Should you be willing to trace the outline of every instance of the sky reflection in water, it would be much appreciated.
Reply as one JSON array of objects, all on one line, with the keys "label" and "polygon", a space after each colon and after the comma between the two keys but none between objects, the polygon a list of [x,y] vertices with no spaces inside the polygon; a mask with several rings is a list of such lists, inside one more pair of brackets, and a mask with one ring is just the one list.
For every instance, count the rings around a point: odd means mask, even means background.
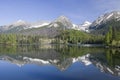
[{"label": "sky reflection in water", "polygon": [[[119,76],[116,74],[113,75],[111,74],[106,70],[108,67],[115,72],[112,67],[119,66],[119,55],[112,55],[112,57],[111,59],[111,53],[106,53],[110,51],[99,49],[95,51],[95,49],[91,50],[92,49],[74,48],[75,47],[69,48],[70,47],[59,49],[60,48],[54,49],[47,49],[47,50],[35,48],[35,51],[34,49],[30,51],[28,48],[24,48],[25,52],[23,50],[24,46],[23,48],[20,48],[18,52],[14,49],[12,50],[15,50],[15,54],[13,54],[14,52],[11,53],[11,51],[7,53],[6,50],[4,50],[0,51],[0,80],[120,80],[120,76]],[[102,68],[105,68],[103,72],[100,71],[100,65],[104,67]],[[53,61],[58,58],[58,62]],[[85,54],[89,52],[89,56],[88,58],[88,54]],[[44,64],[45,61],[49,61],[48,62]],[[51,56],[47,56],[50,55],[53,53],[53,55]],[[87,59],[85,56],[85,55],[87,55]],[[33,54],[32,52],[34,52],[34,56]],[[67,53],[67,55],[65,54],[63,53]],[[106,54],[110,54],[110,55],[106,55]],[[100,51],[101,52],[96,52],[98,51]],[[77,53],[74,55],[72,54]],[[108,62],[109,60],[110,62],[110,63]],[[6,52],[1,52],[4,51]],[[26,57],[25,59],[23,58]],[[90,64],[85,64],[88,63]],[[107,65],[110,64],[109,66]],[[88,52],[86,52],[87,50]],[[93,52],[94,50],[95,52]],[[105,51],[105,53],[103,52]],[[28,50],[25,50],[26,49]],[[71,50],[73,51],[70,51]],[[20,54],[17,54],[18,53]],[[98,64],[99,63],[101,64]],[[119,75],[119,72],[118,73]]]}]

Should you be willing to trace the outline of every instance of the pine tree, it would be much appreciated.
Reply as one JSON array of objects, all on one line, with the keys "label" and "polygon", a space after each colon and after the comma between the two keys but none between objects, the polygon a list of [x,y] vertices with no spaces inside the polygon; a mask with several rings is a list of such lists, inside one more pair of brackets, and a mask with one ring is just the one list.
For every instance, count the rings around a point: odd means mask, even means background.
[{"label": "pine tree", "polygon": [[108,32],[105,37],[105,44],[108,45],[110,44],[110,37],[109,32]]},{"label": "pine tree", "polygon": [[117,33],[115,26],[114,28],[113,26],[112,31],[113,29],[112,40],[116,40],[117,36],[116,31]]},{"label": "pine tree", "polygon": [[112,41],[112,34],[113,36],[112,26],[110,26],[109,31],[109,36],[110,44]]}]

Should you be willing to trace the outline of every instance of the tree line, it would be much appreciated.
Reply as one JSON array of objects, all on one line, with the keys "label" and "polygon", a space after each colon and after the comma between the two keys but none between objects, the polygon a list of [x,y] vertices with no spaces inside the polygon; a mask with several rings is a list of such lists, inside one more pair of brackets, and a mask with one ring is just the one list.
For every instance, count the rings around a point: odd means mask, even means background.
[{"label": "tree line", "polygon": [[116,27],[114,27],[111,26],[110,25],[109,30],[105,36],[105,40],[104,40],[106,45],[108,46],[119,47],[120,47],[120,32],[118,31],[117,31]]},{"label": "tree line", "polygon": [[[62,40],[64,43],[70,43],[75,44],[79,43],[82,44],[103,44],[104,40],[104,36],[100,35],[95,36],[97,35],[95,35],[80,31],[76,30],[64,30],[64,32],[63,30],[59,36],[57,36],[58,40]],[[58,41],[58,42],[59,42],[60,41]]]},{"label": "tree line", "polygon": [[39,44],[40,42],[40,36],[36,35],[24,35],[10,34],[0,34],[0,44],[9,45],[13,44],[11,45],[22,44]]}]

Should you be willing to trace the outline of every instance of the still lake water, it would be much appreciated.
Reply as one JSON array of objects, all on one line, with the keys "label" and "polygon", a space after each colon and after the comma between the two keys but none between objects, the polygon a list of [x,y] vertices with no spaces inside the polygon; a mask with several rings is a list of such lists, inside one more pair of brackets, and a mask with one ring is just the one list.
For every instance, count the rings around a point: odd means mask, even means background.
[{"label": "still lake water", "polygon": [[34,46],[30,46],[27,45],[23,46],[0,46],[0,80],[120,80],[120,50],[118,49],[113,49],[95,48],[85,48],[74,46],[54,45],[50,45]]}]

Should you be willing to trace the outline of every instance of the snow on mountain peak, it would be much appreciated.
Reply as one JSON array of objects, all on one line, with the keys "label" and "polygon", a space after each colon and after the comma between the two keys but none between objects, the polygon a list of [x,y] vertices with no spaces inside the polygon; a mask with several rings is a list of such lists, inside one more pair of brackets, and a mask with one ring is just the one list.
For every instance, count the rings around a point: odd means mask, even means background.
[{"label": "snow on mountain peak", "polygon": [[68,18],[66,16],[62,15],[63,16],[59,16],[58,19],[65,20],[66,19],[67,21]]},{"label": "snow on mountain peak", "polygon": [[92,24],[91,27],[97,26],[101,24],[111,20],[114,19],[120,20],[120,11],[112,11],[114,12],[107,13],[103,15],[102,15],[95,20]]},{"label": "snow on mountain peak", "polygon": [[[61,26],[61,27],[64,27],[64,28],[71,29],[73,27],[72,22],[68,18],[62,15],[62,16],[59,17],[53,21],[50,26],[59,27]],[[56,24],[58,24],[56,25]],[[62,26],[61,25],[62,25]]]},{"label": "snow on mountain peak", "polygon": [[86,21],[81,25],[87,27],[91,25],[92,24],[88,21]]},{"label": "snow on mountain peak", "polygon": [[17,26],[23,25],[27,25],[28,23],[22,20],[18,20],[18,21],[12,24],[12,25]]},{"label": "snow on mountain peak", "polygon": [[66,16],[62,15],[63,16],[59,16],[54,22],[60,22],[65,23],[66,22],[70,22],[70,21]]},{"label": "snow on mountain peak", "polygon": [[91,24],[89,21],[85,21],[83,24],[79,25],[73,24],[72,30],[73,29],[78,30],[88,32],[90,31],[88,29]]},{"label": "snow on mountain peak", "polygon": [[106,17],[106,19],[108,19],[114,15],[112,12],[111,14]]},{"label": "snow on mountain peak", "polygon": [[116,18],[114,19],[120,18],[120,11],[112,11],[114,12],[106,13],[107,14],[103,16],[107,19],[114,18]]},{"label": "snow on mountain peak", "polygon": [[28,28],[37,28],[45,26],[50,24],[50,22],[37,22],[39,23],[35,23],[31,24],[32,25]]}]

